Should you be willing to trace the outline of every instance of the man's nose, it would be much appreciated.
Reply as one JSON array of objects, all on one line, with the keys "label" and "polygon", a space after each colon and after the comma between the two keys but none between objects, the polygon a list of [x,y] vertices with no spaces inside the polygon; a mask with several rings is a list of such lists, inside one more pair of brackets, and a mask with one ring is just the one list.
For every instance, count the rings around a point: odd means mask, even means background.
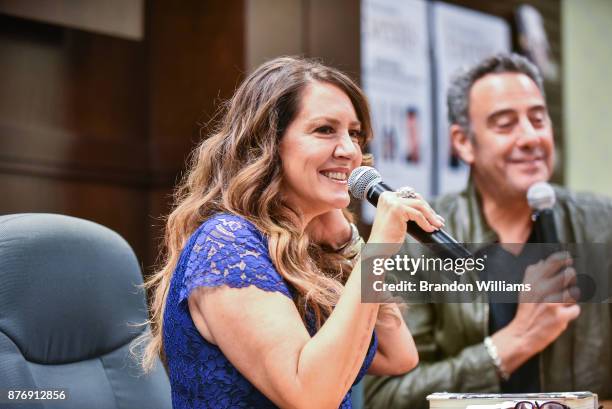
[{"label": "man's nose", "polygon": [[528,118],[523,118],[520,122],[517,130],[518,132],[518,137],[517,144],[524,146],[531,146],[540,142],[540,135],[537,129],[536,129]]}]

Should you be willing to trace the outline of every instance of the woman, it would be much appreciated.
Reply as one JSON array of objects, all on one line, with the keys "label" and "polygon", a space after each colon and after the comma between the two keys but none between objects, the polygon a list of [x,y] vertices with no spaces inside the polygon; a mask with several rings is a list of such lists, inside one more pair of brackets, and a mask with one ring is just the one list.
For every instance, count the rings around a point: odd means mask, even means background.
[{"label": "woman", "polygon": [[[361,150],[371,136],[369,111],[364,95],[348,77],[336,70],[309,60],[285,57],[267,62],[246,78],[229,102],[216,132],[200,144],[193,156],[190,168],[176,195],[176,204],[167,221],[165,241],[167,255],[164,266],[147,284],[154,289],[152,305],[152,340],[146,349],[145,366],[151,365],[157,353],[164,353],[169,370],[174,408],[233,408],[237,407],[350,408],[350,387],[366,373],[401,374],[413,368],[419,360],[412,338],[395,305],[364,304],[360,302],[361,277],[359,263],[350,253],[358,237],[342,211],[349,203],[347,176],[364,161]],[[381,197],[369,242],[403,243],[406,221],[413,220],[429,232],[443,225],[428,205],[419,198],[404,198],[390,192]]]}]

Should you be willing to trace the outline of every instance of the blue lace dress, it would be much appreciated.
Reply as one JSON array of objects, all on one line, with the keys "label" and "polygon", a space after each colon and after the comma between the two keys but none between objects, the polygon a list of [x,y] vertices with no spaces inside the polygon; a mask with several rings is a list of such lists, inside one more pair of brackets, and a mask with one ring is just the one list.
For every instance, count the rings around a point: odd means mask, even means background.
[{"label": "blue lace dress", "polygon": [[[228,360],[217,346],[206,341],[197,330],[190,316],[187,300],[191,291],[199,286],[214,287],[225,285],[236,288],[253,285],[265,291],[279,292],[292,299],[292,290],[274,268],[268,253],[267,240],[252,224],[243,218],[228,214],[218,214],[205,221],[192,236],[183,251],[171,281],[164,317],[163,330],[163,339],[172,391],[173,409],[201,408],[276,408],[274,404],[254,387]],[[354,384],[362,378],[373,360],[377,345],[377,337],[373,334],[369,349]],[[339,408],[351,408],[350,389]],[[308,329],[311,335],[316,332],[311,324]]]}]

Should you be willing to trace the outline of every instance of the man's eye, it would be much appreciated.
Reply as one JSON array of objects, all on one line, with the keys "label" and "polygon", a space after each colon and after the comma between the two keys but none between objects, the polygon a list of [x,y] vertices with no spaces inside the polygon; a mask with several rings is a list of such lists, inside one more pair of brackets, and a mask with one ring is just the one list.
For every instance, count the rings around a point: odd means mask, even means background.
[{"label": "man's eye", "polygon": [[545,122],[545,116],[541,115],[535,115],[530,118],[530,119],[533,125],[538,126],[540,126],[544,124]]},{"label": "man's eye", "polygon": [[496,121],[495,122],[495,127],[501,130],[510,130],[514,126],[516,121],[512,118],[506,117],[501,117]]}]

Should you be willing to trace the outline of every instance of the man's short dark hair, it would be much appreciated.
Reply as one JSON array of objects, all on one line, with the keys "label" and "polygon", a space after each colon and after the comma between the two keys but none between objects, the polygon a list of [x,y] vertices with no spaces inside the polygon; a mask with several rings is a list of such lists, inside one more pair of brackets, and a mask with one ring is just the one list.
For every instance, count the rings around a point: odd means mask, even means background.
[{"label": "man's short dark hair", "polygon": [[469,97],[470,91],[474,83],[479,79],[489,74],[502,73],[519,73],[524,74],[533,80],[538,87],[543,97],[545,96],[543,82],[542,78],[537,67],[525,57],[514,53],[508,54],[498,54],[485,59],[476,65],[463,70],[458,73],[452,78],[447,94],[447,102],[449,123],[459,125],[469,135],[471,135],[469,112]]}]

